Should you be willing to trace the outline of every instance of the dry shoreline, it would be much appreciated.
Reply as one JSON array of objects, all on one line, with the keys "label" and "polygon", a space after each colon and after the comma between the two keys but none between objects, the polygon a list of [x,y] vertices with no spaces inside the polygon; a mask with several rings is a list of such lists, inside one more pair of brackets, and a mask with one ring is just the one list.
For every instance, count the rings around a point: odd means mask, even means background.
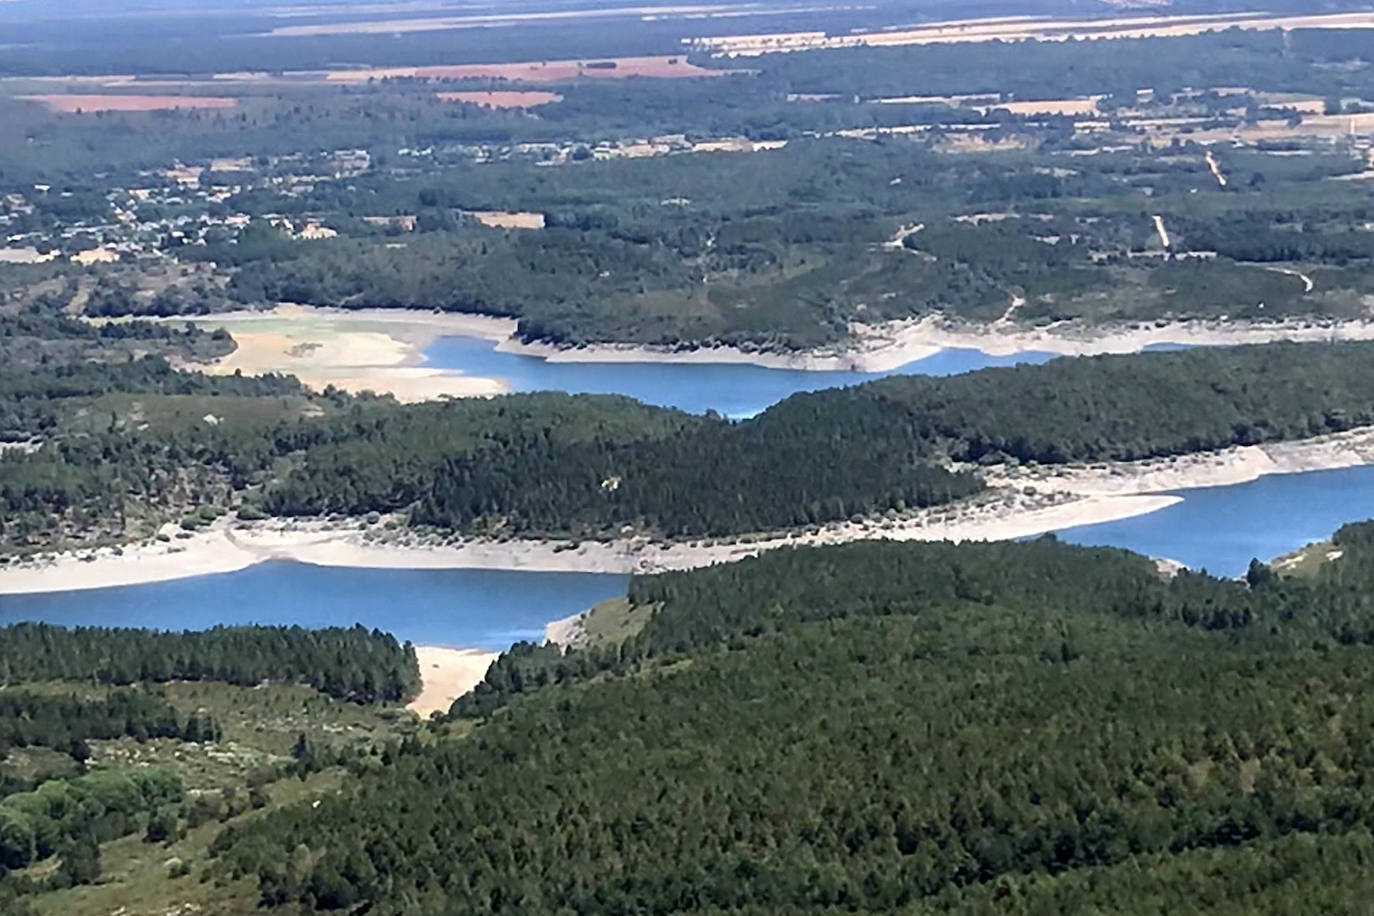
[{"label": "dry shoreline", "polygon": [[1036,329],[1009,325],[967,325],[936,316],[874,325],[856,325],[851,328],[853,340],[849,346],[788,353],[753,352],[731,347],[703,347],[687,350],[671,350],[626,344],[601,344],[573,348],[508,339],[498,344],[498,351],[535,356],[555,363],[625,363],[629,362],[747,364],[775,368],[832,371],[888,372],[948,349],[972,349],[997,357],[1025,351],[1084,356],[1134,353],[1153,345],[1212,346],[1289,341],[1374,340],[1374,321],[1246,323],[1186,321],[1155,325],[1089,327],[1061,324]]},{"label": "dry shoreline", "polygon": [[871,538],[902,540],[1004,540],[1130,517],[1162,509],[1182,499],[1169,491],[1241,483],[1266,475],[1350,467],[1374,463],[1374,426],[1316,438],[1139,462],[989,470],[986,475],[991,490],[973,500],[896,517],[837,523],[805,530],[711,541],[661,543],[642,538],[576,542],[544,540],[482,540],[426,541],[414,533],[356,521],[281,520],[253,523],[218,522],[205,531],[164,541],[60,554],[0,567],[0,595],[85,589],[152,582],[242,569],[259,562],[277,559],[327,566],[524,570],[546,572],[647,573],[727,562],[786,546],[832,544]]},{"label": "dry shoreline", "polygon": [[572,647],[582,638],[583,632],[582,620],[587,611],[582,611],[570,616],[549,622],[545,627],[544,636],[544,643],[566,649]]},{"label": "dry shoreline", "polygon": [[[1314,439],[1237,448],[1171,459],[1049,468],[996,469],[986,477],[993,490],[972,501],[895,518],[833,524],[808,531],[740,539],[733,542],[656,544],[645,539],[579,543],[539,541],[468,541],[455,544],[396,543],[394,533],[357,522],[345,525],[317,521],[232,524],[222,519],[205,532],[119,548],[77,552],[0,567],[0,595],[131,585],[241,569],[276,558],[320,565],[389,568],[461,568],[632,573],[691,568],[740,559],[785,546],[840,543],[868,538],[903,540],[1001,540],[1134,516],[1163,509],[1182,500],[1180,496],[1160,491],[1241,483],[1267,475],[1374,464],[1374,427]],[[479,683],[498,654],[486,650],[416,646],[423,691],[406,707],[423,717],[444,710]],[[564,648],[576,642],[582,631],[581,613],[546,624],[544,641]]]},{"label": "dry shoreline", "polygon": [[1035,329],[1008,324],[969,326],[938,316],[874,325],[855,325],[848,345],[797,352],[754,351],[731,347],[664,348],[630,344],[603,344],[575,347],[523,342],[515,337],[516,320],[469,314],[391,309],[344,309],[283,305],[270,310],[176,317],[209,328],[227,328],[239,344],[237,351],[201,369],[217,374],[290,372],[315,389],[331,384],[348,391],[390,392],[404,402],[444,397],[490,396],[511,390],[506,379],[423,366],[423,349],[442,336],[463,336],[496,341],[496,351],[562,363],[744,364],[769,368],[832,371],[887,372],[950,348],[972,349],[996,356],[1031,351],[1068,355],[1131,353],[1152,345],[1227,345],[1279,341],[1374,340],[1374,321],[1244,323],[1194,321],[1098,327],[1060,324]]},{"label": "dry shoreline", "polygon": [[270,310],[219,313],[188,319],[207,329],[223,328],[231,333],[238,345],[232,353],[208,365],[187,366],[214,374],[290,373],[317,391],[329,386],[355,393],[367,390],[391,394],[404,403],[444,397],[486,397],[509,391],[503,379],[470,375],[458,370],[423,366],[423,349],[440,336],[468,336],[501,341],[514,333],[516,321],[485,316],[379,309],[357,310],[315,308],[288,304]]},{"label": "dry shoreline", "polygon": [[468,692],[481,681],[490,665],[497,657],[499,653],[474,649],[458,649],[434,646],[417,646],[415,649],[422,682],[421,693],[405,707],[425,719],[434,712],[447,712],[455,699]]}]

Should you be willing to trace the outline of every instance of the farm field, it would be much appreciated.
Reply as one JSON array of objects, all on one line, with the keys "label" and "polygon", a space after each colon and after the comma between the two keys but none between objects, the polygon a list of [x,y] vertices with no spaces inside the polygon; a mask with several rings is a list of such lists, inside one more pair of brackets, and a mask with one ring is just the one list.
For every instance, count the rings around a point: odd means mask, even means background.
[{"label": "farm field", "polygon": [[325,75],[326,81],[347,83],[390,78],[439,79],[496,79],[525,82],[555,82],[587,77],[622,79],[633,77],[679,78],[723,76],[729,71],[700,67],[688,62],[685,57],[664,56],[614,58],[602,60],[558,60],[487,64],[470,64],[330,70]]},{"label": "farm field", "polygon": [[436,93],[437,97],[444,101],[471,103],[493,108],[529,108],[562,101],[564,97],[560,94],[553,92],[531,91],[455,91]]},{"label": "farm field", "polygon": [[64,113],[129,112],[165,111],[179,109],[220,109],[231,108],[238,104],[238,99],[229,97],[179,96],[163,95],[72,94],[19,96],[25,100],[43,103],[54,111]]},{"label": "farm field", "polygon": [[698,49],[730,56],[748,56],[784,51],[836,49],[861,46],[878,47],[996,41],[1064,41],[1071,40],[1178,37],[1236,28],[1255,30],[1332,29],[1374,29],[1374,13],[1343,13],[1283,16],[1268,14],[1230,13],[1205,16],[1136,16],[1107,19],[1071,19],[1028,17],[950,21],[914,28],[836,35],[819,32],[801,32],[726,36],[697,39],[691,43]]}]

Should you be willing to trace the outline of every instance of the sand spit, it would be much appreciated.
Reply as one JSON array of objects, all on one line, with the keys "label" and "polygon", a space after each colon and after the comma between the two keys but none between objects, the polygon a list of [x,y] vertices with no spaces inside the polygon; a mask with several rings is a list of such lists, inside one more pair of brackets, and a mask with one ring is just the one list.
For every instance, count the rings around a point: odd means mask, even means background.
[{"label": "sand spit", "polygon": [[1345,340],[1374,340],[1374,321],[1237,323],[1217,321],[1186,321],[1161,324],[1095,327],[1061,323],[1040,328],[986,325],[982,326],[958,325],[939,317],[852,328],[856,343],[848,353],[833,358],[847,364],[839,367],[868,371],[887,371],[947,348],[972,348],[995,356],[1035,350],[1069,356],[1134,353],[1153,345],[1217,346],[1266,343],[1284,340],[1306,342]]},{"label": "sand spit", "polygon": [[[448,541],[426,540],[414,532],[356,521],[280,520],[248,524],[220,521],[203,533],[123,547],[63,553],[0,566],[0,594],[86,589],[158,581],[240,569],[265,560],[283,559],[318,565],[381,568],[457,568],[568,572],[641,573],[693,568],[735,560],[786,546],[834,544],[874,538],[897,540],[1003,540],[1126,518],[1166,508],[1183,498],[1168,491],[1241,483],[1266,475],[1350,467],[1374,463],[1374,426],[1311,439],[1229,449],[1168,459],[1045,468],[993,469],[986,474],[991,490],[963,503],[898,516],[832,524],[804,530],[711,541],[658,543],[645,537],[596,541],[454,539]],[[570,633],[554,629],[545,637],[560,644]]]},{"label": "sand spit", "polygon": [[506,340],[515,330],[515,320],[465,314],[381,309],[351,310],[282,305],[270,310],[221,313],[191,319],[205,329],[228,329],[238,345],[234,352],[210,365],[193,367],[215,374],[289,373],[316,390],[332,385],[345,391],[389,393],[405,403],[448,397],[492,396],[509,390],[502,379],[468,375],[456,370],[422,366],[424,347],[441,336],[472,336],[496,340]]},{"label": "sand spit", "polygon": [[406,707],[424,718],[435,712],[447,712],[455,699],[468,692],[480,682],[493,661],[498,657],[498,653],[474,649],[459,649],[431,646],[416,646],[416,652],[422,683],[421,693]]}]

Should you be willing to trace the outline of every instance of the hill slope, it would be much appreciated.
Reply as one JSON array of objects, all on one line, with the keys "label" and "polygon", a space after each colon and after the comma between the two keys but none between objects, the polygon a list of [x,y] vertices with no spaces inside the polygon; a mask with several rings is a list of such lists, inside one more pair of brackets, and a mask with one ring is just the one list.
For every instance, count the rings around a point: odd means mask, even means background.
[{"label": "hill slope", "polygon": [[635,581],[633,597],[658,606],[642,633],[614,651],[597,650],[602,677],[578,678],[587,655],[575,653],[529,681],[465,740],[406,750],[355,794],[227,832],[217,844],[227,874],[258,874],[265,903],[297,901],[322,910],[365,904],[371,913],[996,912],[1285,912],[1321,900],[1323,911],[1356,912],[1368,889],[1372,705],[1362,687],[1374,673],[1366,600],[1374,565],[1360,529],[1336,535],[1346,554],[1312,581],[1277,580],[1256,566],[1249,584],[1187,574],[1165,582],[1147,559],[1119,551],[1072,548],[1053,542],[964,546],[871,544],[776,553],[747,563]]}]

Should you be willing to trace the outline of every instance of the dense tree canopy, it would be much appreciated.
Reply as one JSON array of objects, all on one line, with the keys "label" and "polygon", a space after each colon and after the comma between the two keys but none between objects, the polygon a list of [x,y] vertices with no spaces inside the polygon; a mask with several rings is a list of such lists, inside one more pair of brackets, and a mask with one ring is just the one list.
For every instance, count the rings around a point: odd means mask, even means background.
[{"label": "dense tree canopy", "polygon": [[370,702],[402,700],[419,692],[419,675],[413,647],[381,632],[361,627],[309,630],[299,627],[216,627],[202,631],[172,632],[96,627],[65,628],[46,624],[16,624],[0,630],[0,683],[19,683],[50,679],[75,680],[118,685],[176,680],[209,680],[249,686],[265,681],[303,682],[334,697]]},{"label": "dense tree canopy", "polygon": [[[321,398],[321,415],[279,420],[275,402],[245,394],[212,396],[267,406],[240,419],[208,425],[200,421],[140,430],[114,423],[56,437],[40,450],[0,455],[0,529],[19,542],[47,536],[48,527],[71,517],[113,520],[152,505],[174,510],[196,497],[209,514],[186,519],[189,528],[247,500],[253,512],[289,516],[405,512],[411,522],[469,534],[576,537],[638,532],[660,537],[720,536],[790,528],[942,504],[979,492],[983,484],[968,468],[1010,462],[1053,463],[1140,459],[1314,436],[1374,423],[1374,382],[1369,343],[1271,345],[1056,360],[1044,365],[978,371],[950,377],[896,376],[854,387],[794,395],[748,421],[734,422],[646,406],[622,397],[539,394],[409,405],[382,399]],[[158,385],[175,388],[200,381],[161,366]],[[226,378],[218,381],[277,393],[276,382]],[[113,384],[107,369],[84,367],[99,384]]]},{"label": "dense tree canopy", "polygon": [[154,693],[128,689],[112,690],[103,697],[91,698],[10,689],[0,691],[0,761],[13,748],[44,746],[69,753],[80,762],[89,754],[86,739],[108,739],[126,736],[142,740],[153,738],[176,738],[192,741],[215,741],[221,733],[218,726],[209,715],[181,716],[166,699]]},{"label": "dense tree canopy", "polygon": [[[296,900],[324,910],[364,904],[371,912],[741,912],[1046,912],[1098,908],[1150,914],[1235,895],[1255,912],[1284,912],[1302,892],[1354,913],[1365,892],[1371,818],[1362,682],[1371,675],[1367,596],[1374,560],[1356,529],[1341,535],[1345,554],[1310,581],[1269,579],[1253,585],[1188,573],[1166,582],[1146,557],[1055,543],[938,545],[871,543],[777,552],[739,564],[636,580],[631,595],[657,609],[603,677],[582,683],[570,676],[581,650],[542,688],[527,690],[461,742],[401,753],[393,768],[338,802],[282,812],[216,843],[228,873],[257,873],[266,905]],[[1321,859],[1320,883],[1286,865]]]}]

